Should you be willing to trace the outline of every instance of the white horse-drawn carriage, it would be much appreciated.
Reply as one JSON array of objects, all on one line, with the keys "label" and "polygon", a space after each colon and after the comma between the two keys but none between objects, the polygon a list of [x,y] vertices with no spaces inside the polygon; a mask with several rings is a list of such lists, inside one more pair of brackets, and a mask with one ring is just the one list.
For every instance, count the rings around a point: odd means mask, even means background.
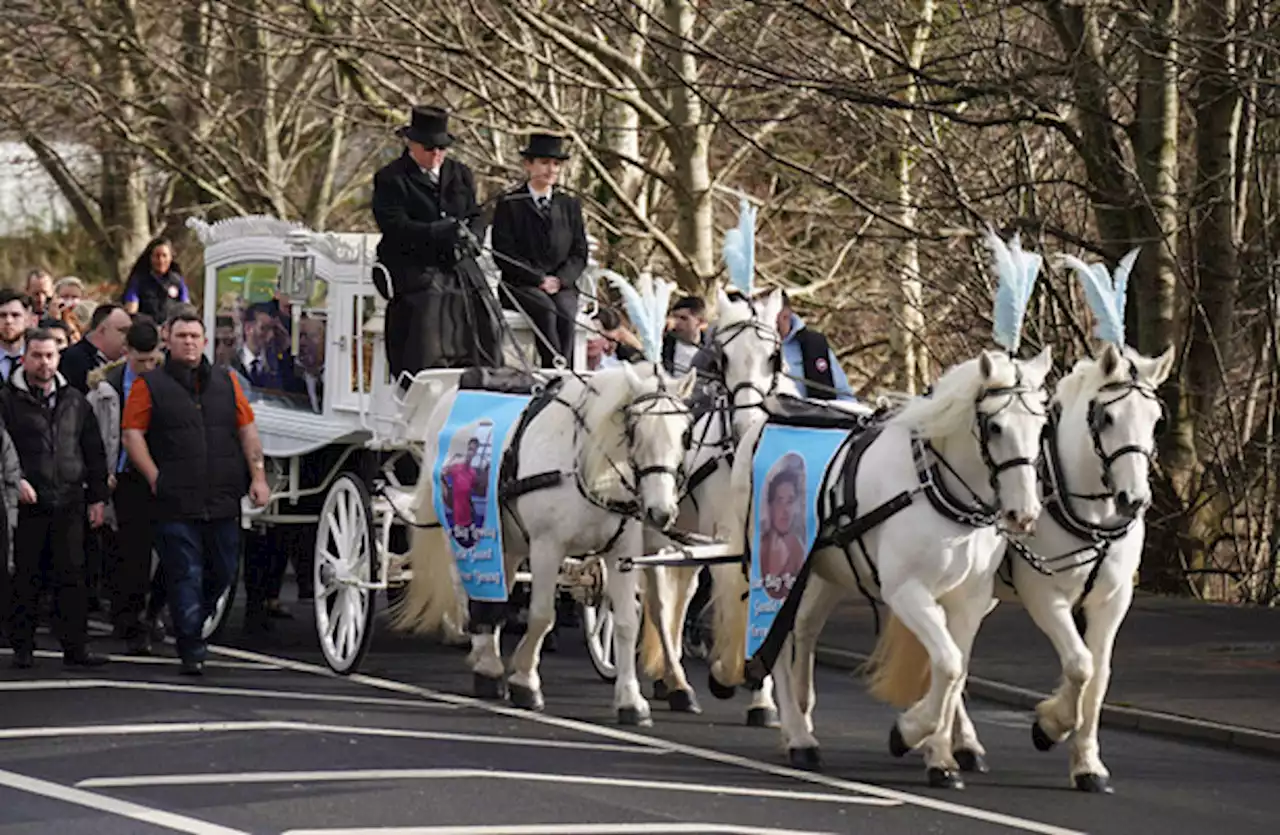
[{"label": "white horse-drawn carriage", "polygon": [[[743,223],[725,250],[739,298],[721,291],[712,341],[719,363],[717,387],[700,407],[693,397],[693,374],[675,381],[658,368],[655,352],[671,288],[642,279],[638,289],[614,275],[653,361],[586,375],[575,370],[507,390],[459,371],[424,370],[404,390],[386,376],[380,337],[381,300],[371,292],[371,238],[312,235],[272,221],[238,220],[199,229],[207,248],[207,324],[213,333],[225,286],[263,296],[253,283],[282,274],[270,291],[288,302],[295,347],[310,314],[325,318],[324,403],[314,401],[314,385],[293,393],[316,413],[261,398],[255,405],[272,471],[272,502],[246,524],[318,523],[315,572],[317,625],[326,660],[337,671],[352,671],[369,645],[376,591],[405,586],[396,625],[426,632],[470,627],[476,692],[537,710],[543,706],[537,660],[559,587],[577,588],[586,605],[589,642],[598,669],[616,672],[614,706],[623,724],[650,721],[637,678],[638,594],[646,621],[639,661],[673,710],[699,710],[681,662],[680,634],[698,570],[712,567],[716,621],[710,685],[721,698],[745,682],[755,694],[751,716],[773,713],[772,678],[777,676],[779,725],[794,766],[821,766],[813,721],[813,644],[833,606],[852,591],[885,603],[891,614],[873,660],[872,693],[905,709],[889,734],[893,754],[922,749],[932,785],[961,787],[960,770],[985,770],[985,753],[963,708],[963,686],[978,626],[995,603],[996,571],[1010,564],[1010,582],[1061,655],[1065,679],[1053,697],[1040,705],[1032,737],[1041,749],[1070,738],[1072,781],[1084,791],[1107,790],[1109,776],[1097,753],[1097,722],[1115,636],[1132,595],[1130,580],[1140,557],[1160,384],[1170,371],[1172,352],[1153,360],[1124,347],[1123,300],[1132,254],[1115,273],[1067,259],[1085,287],[1106,345],[1097,359],[1083,359],[1049,396],[1050,351],[1030,360],[1016,359],[1022,321],[1042,260],[989,235],[999,279],[994,320],[1000,348],[949,369],[929,392],[874,417],[787,396],[788,378],[778,369],[777,293],[752,294],[752,214],[744,208]],[[510,587],[526,578],[530,585],[529,627],[508,669],[499,652],[500,622],[479,620],[470,604],[506,601]],[[489,461],[484,519],[473,505],[444,501],[446,465]],[[322,447],[337,454],[321,477],[305,484],[303,458]],[[422,474],[416,486],[399,484],[394,460],[414,454]],[[316,514],[290,513],[293,502],[325,493]],[[402,555],[389,547],[396,527],[407,527],[411,544]],[[1072,621],[1074,609],[1084,610],[1087,629]],[[484,479],[466,469],[463,485]]]},{"label": "white horse-drawn carriage", "polygon": [[[376,292],[372,279],[378,235],[314,233],[297,224],[255,215],[209,223],[189,221],[204,248],[204,319],[210,338],[210,358],[235,365],[236,353],[253,354],[260,305],[272,306],[288,329],[290,364],[275,387],[244,386],[253,405],[266,459],[272,498],[262,510],[244,506],[242,525],[263,532],[284,526],[315,529],[314,602],[320,645],[327,663],[337,672],[353,673],[370,645],[378,591],[394,598],[411,576],[393,545],[395,531],[416,523],[411,508],[414,486],[398,482],[399,460],[409,455],[421,466],[422,442],[444,419],[434,408],[458,386],[461,370],[430,369],[402,382],[390,379],[383,340],[384,299]],[[598,572],[576,572],[569,581],[582,604],[584,629],[593,663],[604,678],[613,677],[609,608],[599,609],[603,581]],[[569,371],[583,372],[587,326],[595,311],[595,263],[583,274],[580,325]],[[530,329],[521,315],[504,310],[507,328],[515,340],[506,344],[510,360],[533,345]],[[235,591],[233,583],[206,624],[206,634],[215,634],[225,623]],[[489,258],[481,258],[490,282],[496,282],[496,269]]]}]

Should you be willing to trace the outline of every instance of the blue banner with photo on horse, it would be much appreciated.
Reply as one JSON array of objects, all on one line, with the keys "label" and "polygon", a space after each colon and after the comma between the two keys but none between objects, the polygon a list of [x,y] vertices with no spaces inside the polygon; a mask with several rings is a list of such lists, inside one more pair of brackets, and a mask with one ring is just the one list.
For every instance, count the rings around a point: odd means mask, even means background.
[{"label": "blue banner with photo on horse", "polygon": [[830,462],[848,436],[845,429],[826,429],[770,424],[763,430],[753,456],[753,485],[749,582],[746,658],[752,658],[764,642],[778,614],[810,554],[818,532],[817,502]]},{"label": "blue banner with photo on horse", "polygon": [[509,434],[532,398],[528,396],[465,390],[458,393],[438,440],[438,452],[433,471],[435,513],[445,532],[456,562],[464,589],[471,600],[487,602],[507,602],[508,586],[504,565],[498,485],[501,455]]}]

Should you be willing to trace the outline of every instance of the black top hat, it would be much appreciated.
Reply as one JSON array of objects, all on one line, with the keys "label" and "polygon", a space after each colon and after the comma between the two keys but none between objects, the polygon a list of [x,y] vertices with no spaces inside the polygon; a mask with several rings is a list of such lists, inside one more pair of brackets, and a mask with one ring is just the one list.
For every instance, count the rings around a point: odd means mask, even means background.
[{"label": "black top hat", "polygon": [[529,159],[538,159],[542,158],[564,160],[569,159],[569,153],[564,147],[564,138],[558,135],[542,133],[535,133],[530,135],[527,147],[520,151],[522,156]]},{"label": "black top hat", "polygon": [[434,107],[415,107],[412,111],[410,124],[397,129],[396,133],[403,138],[417,142],[429,148],[449,147],[455,139],[448,131],[448,115],[444,110]]}]

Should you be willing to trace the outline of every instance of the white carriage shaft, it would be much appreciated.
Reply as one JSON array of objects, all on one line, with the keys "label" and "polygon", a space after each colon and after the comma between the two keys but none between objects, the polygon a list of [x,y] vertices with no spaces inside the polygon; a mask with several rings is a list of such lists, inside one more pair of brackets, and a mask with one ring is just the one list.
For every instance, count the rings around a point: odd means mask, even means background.
[{"label": "white carriage shaft", "polygon": [[[310,259],[314,266],[314,290],[298,312],[287,295],[279,302],[290,307],[289,323],[296,330],[301,316],[319,324],[319,344],[311,346],[312,369],[297,361],[311,376],[299,390],[255,389],[240,379],[253,406],[266,457],[271,499],[261,510],[242,502],[243,528],[293,524],[317,526],[314,573],[317,632],[327,662],[336,672],[353,673],[369,647],[378,591],[396,589],[410,578],[401,556],[391,551],[392,531],[412,518],[414,485],[399,485],[394,468],[399,457],[409,455],[422,465],[422,441],[441,428],[462,370],[432,369],[421,371],[404,390],[389,376],[383,339],[385,304],[373,283],[378,235],[315,233],[299,224],[265,216],[247,216],[206,223],[198,218],[187,221],[204,246],[204,317],[211,361],[218,361],[219,339],[232,341],[222,348],[238,352],[247,333],[241,317],[247,304],[278,298],[280,270],[288,254]],[[585,373],[586,343],[596,311],[597,264],[592,256],[579,284],[581,303],[572,361],[574,371]],[[536,366],[533,331],[520,312],[504,311],[505,322],[515,341],[505,346],[508,365],[523,366],[517,351]],[[328,450],[326,472],[304,484],[302,457],[321,450]],[[230,608],[230,591],[206,626],[206,635],[219,630]],[[479,260],[491,287],[496,290],[499,273],[487,250]],[[375,480],[367,483],[357,463],[375,458]],[[321,510],[300,511],[299,501],[326,496]],[[231,334],[218,330],[218,320],[233,316]],[[594,606],[601,596],[595,595],[583,605]],[[414,520],[419,524],[435,524],[432,518]],[[575,575],[566,584],[582,585]],[[294,330],[290,349],[299,344]]]}]

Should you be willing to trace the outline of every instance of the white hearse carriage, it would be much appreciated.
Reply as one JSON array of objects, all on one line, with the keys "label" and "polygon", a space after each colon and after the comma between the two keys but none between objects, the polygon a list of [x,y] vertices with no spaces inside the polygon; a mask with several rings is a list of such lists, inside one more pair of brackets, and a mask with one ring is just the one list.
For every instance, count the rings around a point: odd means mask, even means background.
[{"label": "white hearse carriage", "polygon": [[[253,406],[266,457],[271,497],[265,509],[243,505],[243,526],[263,531],[279,526],[315,526],[314,584],[316,625],[325,660],[336,672],[354,672],[369,647],[376,610],[376,591],[392,593],[409,578],[408,571],[391,548],[393,530],[411,522],[412,484],[399,484],[396,463],[406,454],[421,458],[421,441],[445,420],[433,410],[443,393],[458,385],[461,369],[428,369],[403,382],[389,379],[382,328],[385,304],[372,281],[379,235],[316,233],[299,224],[261,215],[206,222],[194,218],[187,222],[204,247],[203,311],[211,361],[241,370],[241,382]],[[577,589],[584,605],[584,629],[595,667],[607,679],[612,673],[610,616],[600,608],[599,582],[579,581]],[[593,258],[580,281],[581,303],[572,367],[583,374],[589,324],[596,311],[596,265]],[[521,314],[507,311],[504,350],[511,365],[531,356],[533,335]],[[245,371],[256,357],[274,361],[263,346],[274,344],[279,365],[269,371],[270,385],[251,386]],[[222,628],[235,591],[234,583],[205,626],[210,636]],[[498,271],[487,253],[480,261],[494,287]]]}]

